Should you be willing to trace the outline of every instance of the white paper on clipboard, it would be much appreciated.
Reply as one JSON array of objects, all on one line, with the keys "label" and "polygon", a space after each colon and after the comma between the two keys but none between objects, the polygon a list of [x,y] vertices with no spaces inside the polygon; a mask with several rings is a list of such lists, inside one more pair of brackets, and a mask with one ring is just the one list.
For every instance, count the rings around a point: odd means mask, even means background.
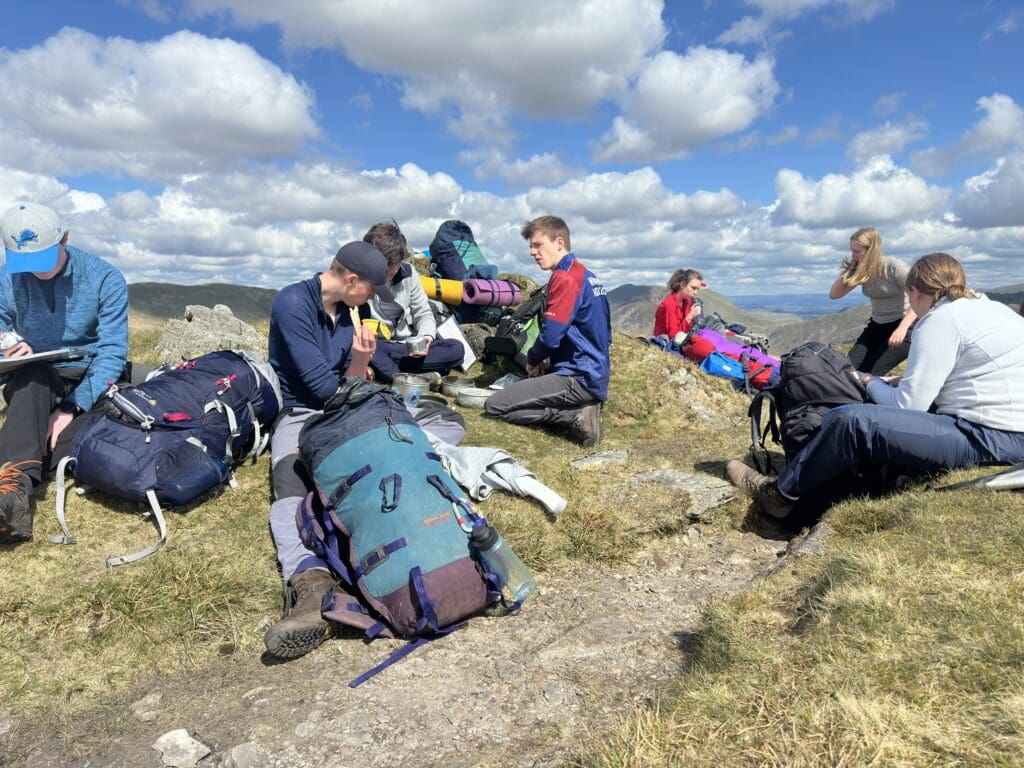
[{"label": "white paper on clipboard", "polygon": [[34,353],[21,357],[9,359],[0,357],[0,374],[8,373],[30,363],[41,362],[53,362],[80,359],[86,356],[80,351],[64,348],[38,353]]},{"label": "white paper on clipboard", "polygon": [[451,339],[458,340],[463,346],[465,353],[460,369],[465,373],[476,362],[477,358],[455,319],[453,314],[437,325],[438,336],[443,339]]}]

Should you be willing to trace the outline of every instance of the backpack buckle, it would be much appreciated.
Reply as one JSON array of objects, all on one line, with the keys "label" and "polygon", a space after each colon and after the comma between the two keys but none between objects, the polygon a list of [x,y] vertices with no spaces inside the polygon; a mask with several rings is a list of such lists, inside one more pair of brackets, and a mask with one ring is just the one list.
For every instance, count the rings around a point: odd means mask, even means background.
[{"label": "backpack buckle", "polygon": [[380,545],[362,558],[360,562],[360,569],[361,575],[365,575],[381,564],[385,562],[389,559],[390,555],[385,546],[386,545]]}]

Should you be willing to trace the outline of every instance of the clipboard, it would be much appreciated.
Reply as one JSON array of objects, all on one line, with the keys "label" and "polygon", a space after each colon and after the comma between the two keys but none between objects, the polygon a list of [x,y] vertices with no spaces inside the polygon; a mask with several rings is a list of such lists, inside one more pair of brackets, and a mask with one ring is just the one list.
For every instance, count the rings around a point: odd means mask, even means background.
[{"label": "clipboard", "polygon": [[26,365],[39,362],[56,362],[81,359],[87,356],[83,351],[67,348],[36,353],[13,359],[0,358],[0,374],[8,373]]}]

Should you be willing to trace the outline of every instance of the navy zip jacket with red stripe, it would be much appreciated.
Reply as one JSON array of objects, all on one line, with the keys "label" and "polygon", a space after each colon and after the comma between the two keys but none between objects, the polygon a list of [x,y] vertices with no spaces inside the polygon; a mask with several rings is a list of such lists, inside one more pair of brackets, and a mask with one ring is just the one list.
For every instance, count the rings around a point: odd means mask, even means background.
[{"label": "navy zip jacket with red stripe", "polygon": [[547,297],[539,337],[526,355],[530,363],[537,364],[548,358],[551,362],[550,373],[574,377],[597,399],[603,402],[607,399],[610,370],[609,350],[611,342],[610,310],[604,286],[594,274],[570,253],[563,257],[553,269],[547,286]]}]

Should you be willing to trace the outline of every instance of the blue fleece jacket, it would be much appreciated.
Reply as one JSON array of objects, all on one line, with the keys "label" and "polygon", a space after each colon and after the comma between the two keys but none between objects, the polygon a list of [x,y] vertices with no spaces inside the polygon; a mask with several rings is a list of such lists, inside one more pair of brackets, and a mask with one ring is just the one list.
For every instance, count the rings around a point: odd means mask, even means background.
[{"label": "blue fleece jacket", "polygon": [[553,269],[548,283],[547,296],[540,333],[526,356],[533,365],[550,358],[552,374],[575,377],[596,399],[606,401],[610,376],[610,349],[611,339],[610,310],[604,286],[594,274],[570,253],[563,257]]},{"label": "blue fleece jacket", "polygon": [[10,273],[0,270],[0,329],[13,330],[23,337],[35,353],[64,348],[76,348],[92,356],[84,361],[57,363],[58,368],[89,366],[84,376],[67,398],[85,410],[89,410],[108,387],[108,383],[117,381],[125,367],[128,348],[128,294],[124,278],[118,270],[100,258],[71,246],[66,246],[67,262],[64,270],[51,280],[41,281],[31,273]]},{"label": "blue fleece jacket", "polygon": [[333,324],[324,309],[319,274],[310,279],[287,286],[279,292],[272,303],[269,337],[269,361],[279,378],[285,408],[303,407],[319,410],[338,389],[340,378],[349,365],[353,336],[351,320],[345,303],[338,303]]}]

